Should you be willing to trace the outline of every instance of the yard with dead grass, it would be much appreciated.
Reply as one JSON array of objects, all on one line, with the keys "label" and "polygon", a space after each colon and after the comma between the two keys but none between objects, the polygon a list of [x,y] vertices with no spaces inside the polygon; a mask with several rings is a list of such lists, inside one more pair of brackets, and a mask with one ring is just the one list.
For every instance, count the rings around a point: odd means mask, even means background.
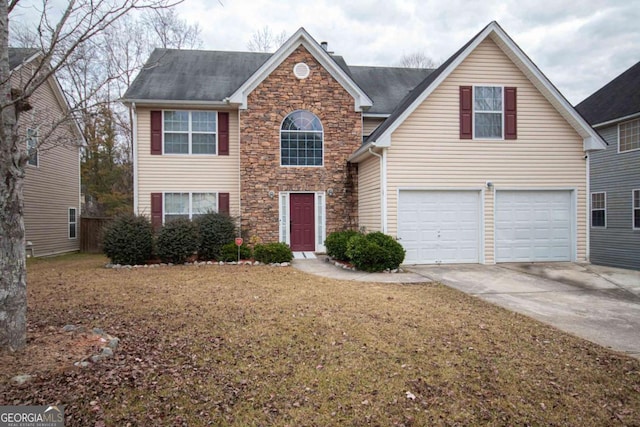
[{"label": "yard with dead grass", "polygon": [[[106,259],[99,256],[77,255],[30,262],[28,266],[29,329],[28,348],[16,354],[0,353],[0,405],[64,404],[68,426],[237,425],[327,426],[336,425],[640,425],[640,361],[610,351],[537,322],[437,284],[402,285],[335,281],[305,274],[290,267],[244,266],[183,266],[146,269],[104,269]],[[67,324],[101,328],[121,340],[114,357],[81,369],[72,365],[84,352],[96,350],[81,335],[61,330]],[[32,380],[20,386],[10,381],[16,374],[31,374]]]}]

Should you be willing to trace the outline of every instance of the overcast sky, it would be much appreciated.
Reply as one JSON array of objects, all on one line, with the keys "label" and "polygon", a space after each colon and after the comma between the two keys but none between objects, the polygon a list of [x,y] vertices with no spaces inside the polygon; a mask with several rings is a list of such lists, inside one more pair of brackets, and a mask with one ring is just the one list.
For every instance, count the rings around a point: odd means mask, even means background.
[{"label": "overcast sky", "polygon": [[[317,42],[328,41],[330,50],[344,57],[349,65],[396,66],[404,54],[421,52],[439,62],[444,61],[491,21],[495,19],[533,61],[574,105],[640,60],[640,0],[375,0],[185,0],[177,8],[179,15],[191,24],[197,23],[201,29],[204,49],[245,51],[253,33],[267,25],[275,35],[284,32],[289,36],[303,26]],[[12,19],[37,22],[39,15],[33,5],[42,4],[42,0],[22,0],[19,9],[12,14]],[[66,4],[66,0],[47,0],[50,7]]]},{"label": "overcast sky", "polygon": [[572,103],[577,103],[640,60],[640,0],[504,0],[500,1],[432,0],[390,0],[378,1],[356,0],[293,0],[186,0],[178,9],[183,18],[200,26],[205,49],[220,50],[245,50],[253,32],[268,25],[274,34],[285,31],[289,36],[302,26],[319,42],[328,41],[330,50],[340,55],[351,65],[397,66],[403,54],[422,52],[440,62],[445,60],[492,20],[496,20],[513,39]]}]

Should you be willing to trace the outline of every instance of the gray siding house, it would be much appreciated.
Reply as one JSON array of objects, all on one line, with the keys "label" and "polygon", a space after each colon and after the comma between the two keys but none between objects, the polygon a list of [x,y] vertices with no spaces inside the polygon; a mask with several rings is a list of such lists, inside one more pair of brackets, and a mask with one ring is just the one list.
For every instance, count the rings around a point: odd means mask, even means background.
[{"label": "gray siding house", "polygon": [[590,203],[591,263],[640,270],[640,61],[576,106],[576,108],[600,134],[608,144],[608,149],[590,154]]}]

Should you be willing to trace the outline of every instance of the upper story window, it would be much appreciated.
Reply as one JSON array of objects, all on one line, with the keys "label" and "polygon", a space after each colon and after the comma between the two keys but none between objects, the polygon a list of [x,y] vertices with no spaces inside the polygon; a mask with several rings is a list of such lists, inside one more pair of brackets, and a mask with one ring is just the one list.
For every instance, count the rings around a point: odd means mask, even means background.
[{"label": "upper story window", "polygon": [[298,110],[288,115],[284,120],[281,126],[281,166],[323,166],[323,130],[322,125],[317,116],[310,112],[305,110]]},{"label": "upper story window", "polygon": [[480,138],[501,139],[503,136],[503,94],[502,87],[490,86],[476,86],[474,89],[474,138]]},{"label": "upper story window", "polygon": [[596,193],[591,193],[591,227],[606,227],[606,193],[602,192],[598,192]]},{"label": "upper story window", "polygon": [[38,139],[37,130],[28,127],[27,132],[27,136],[26,141],[28,156],[27,164],[33,166],[39,166]]},{"label": "upper story window", "polygon": [[636,119],[625,123],[621,123],[619,126],[619,152],[623,152],[640,149],[640,119]]},{"label": "upper story window", "polygon": [[217,152],[217,113],[206,111],[169,111],[165,110],[163,116],[164,154],[198,154],[215,155]]}]

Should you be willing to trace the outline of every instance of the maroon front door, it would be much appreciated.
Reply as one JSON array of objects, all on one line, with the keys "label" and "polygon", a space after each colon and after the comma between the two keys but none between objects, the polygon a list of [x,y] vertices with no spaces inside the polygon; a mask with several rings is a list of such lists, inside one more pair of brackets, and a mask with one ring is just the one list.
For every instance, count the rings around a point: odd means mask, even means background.
[{"label": "maroon front door", "polygon": [[314,221],[315,215],[314,202],[315,194],[290,194],[290,242],[292,251],[315,251],[315,230]]}]

